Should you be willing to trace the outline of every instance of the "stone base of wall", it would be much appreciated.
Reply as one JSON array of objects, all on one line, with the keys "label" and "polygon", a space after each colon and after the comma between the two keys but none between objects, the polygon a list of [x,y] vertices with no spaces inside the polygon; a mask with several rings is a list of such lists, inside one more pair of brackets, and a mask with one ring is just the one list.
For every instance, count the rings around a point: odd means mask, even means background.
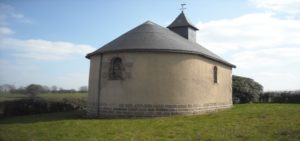
[{"label": "stone base of wall", "polygon": [[113,104],[101,103],[100,106],[99,111],[96,110],[98,110],[97,105],[92,104],[88,105],[87,114],[90,117],[110,118],[127,117],[158,117],[162,116],[183,115],[197,115],[209,112],[217,111],[220,110],[229,108],[233,107],[231,103],[217,103],[199,104],[177,105],[163,105],[157,104],[159,105],[149,104]]},{"label": "stone base of wall", "polygon": [[97,117],[98,113],[97,109],[98,111],[97,104],[93,104],[89,103],[87,105],[87,110],[86,108],[87,112],[87,117],[91,117],[92,118]]}]

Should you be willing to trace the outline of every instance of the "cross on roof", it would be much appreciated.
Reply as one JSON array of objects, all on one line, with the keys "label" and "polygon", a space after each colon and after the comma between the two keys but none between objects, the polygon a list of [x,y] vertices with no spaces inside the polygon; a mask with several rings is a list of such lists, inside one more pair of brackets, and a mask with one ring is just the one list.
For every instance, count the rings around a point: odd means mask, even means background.
[{"label": "cross on roof", "polygon": [[187,8],[183,7],[187,4],[181,4],[181,6],[180,10],[183,11]]}]

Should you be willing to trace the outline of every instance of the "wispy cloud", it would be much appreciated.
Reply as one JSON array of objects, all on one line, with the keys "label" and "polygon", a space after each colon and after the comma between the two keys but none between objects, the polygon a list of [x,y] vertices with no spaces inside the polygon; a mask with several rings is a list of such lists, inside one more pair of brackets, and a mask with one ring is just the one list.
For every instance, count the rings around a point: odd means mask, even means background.
[{"label": "wispy cloud", "polygon": [[31,20],[15,10],[12,6],[6,4],[0,3],[0,26],[8,25],[8,20],[12,19],[14,21],[24,23],[32,23],[32,20]]},{"label": "wispy cloud", "polygon": [[283,12],[291,14],[299,14],[300,12],[300,0],[250,0],[250,2],[254,4],[256,7],[263,8],[279,12]]},{"label": "wispy cloud", "polygon": [[79,55],[83,56],[87,53],[96,49],[89,45],[79,44],[75,44],[70,42],[60,41],[50,41],[42,39],[19,39],[12,36],[15,32],[10,28],[8,23],[10,20],[8,19],[13,19],[14,21],[26,23],[32,23],[29,19],[22,14],[17,12],[12,6],[5,4],[0,4],[0,38],[1,36],[0,43],[0,48],[3,52],[9,50],[11,56],[16,57],[20,57],[38,60],[59,60],[66,59],[75,55]]},{"label": "wispy cloud", "polygon": [[[78,67],[82,68],[84,65],[88,70],[87,64],[79,61],[78,57],[83,59],[86,54],[95,50],[95,48],[89,45],[83,44],[76,44],[71,42],[61,41],[52,41],[45,39],[37,39],[33,38],[23,39],[16,37],[14,33],[17,32],[10,28],[10,24],[13,22],[18,22],[26,24],[33,22],[22,14],[17,12],[12,6],[0,3],[0,74],[0,84],[8,83],[17,85],[18,86],[25,86],[31,83],[36,83],[46,85],[55,85],[66,88],[77,88],[83,85],[87,85],[88,76],[88,72],[83,69],[80,69],[75,67],[78,63]],[[51,70],[57,70],[53,68],[59,68],[59,73]],[[69,69],[70,66],[76,69]],[[65,65],[70,62],[72,64]]]},{"label": "wispy cloud", "polygon": [[13,32],[10,28],[6,27],[0,27],[0,37],[10,36],[10,35],[14,34],[14,30]]},{"label": "wispy cloud", "polygon": [[[294,84],[300,84],[300,79],[296,77],[299,76],[300,66],[299,67],[300,61],[300,20],[294,19],[279,18],[273,13],[265,12],[267,13],[256,13],[246,14],[235,18],[211,21],[202,23],[201,22],[197,25],[200,29],[198,36],[198,42],[206,47],[223,56],[224,56],[237,66],[235,73],[241,75],[251,77],[259,81],[265,86],[267,90],[274,90],[282,88],[299,89],[300,87]],[[291,79],[287,79],[287,75],[295,78]],[[275,77],[278,81],[273,81]]]},{"label": "wispy cloud", "polygon": [[60,41],[50,41],[38,39],[33,39],[23,40],[12,38],[5,38],[1,40],[0,45],[0,49],[11,50],[14,57],[21,57],[38,60],[59,60],[66,59],[73,56],[78,55],[84,56],[86,54],[95,50],[95,48],[91,46],[82,44],[76,44],[68,42]]}]

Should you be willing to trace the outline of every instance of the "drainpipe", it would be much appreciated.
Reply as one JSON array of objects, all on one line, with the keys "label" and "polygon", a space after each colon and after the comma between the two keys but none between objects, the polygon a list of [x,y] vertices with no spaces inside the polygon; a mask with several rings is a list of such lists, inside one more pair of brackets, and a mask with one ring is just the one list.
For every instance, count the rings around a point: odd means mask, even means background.
[{"label": "drainpipe", "polygon": [[98,84],[98,88],[97,103],[97,117],[101,116],[100,115],[100,97],[101,85],[102,71],[102,62],[103,54],[100,54],[100,62],[99,75]]}]

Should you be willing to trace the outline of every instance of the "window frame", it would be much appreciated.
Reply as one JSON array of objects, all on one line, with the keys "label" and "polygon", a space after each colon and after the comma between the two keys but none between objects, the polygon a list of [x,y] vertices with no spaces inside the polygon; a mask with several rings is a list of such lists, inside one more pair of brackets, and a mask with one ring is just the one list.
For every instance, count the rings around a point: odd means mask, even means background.
[{"label": "window frame", "polygon": [[122,58],[118,57],[115,57],[111,59],[109,70],[109,80],[121,80],[125,79],[123,77],[124,66],[123,68],[123,62]]}]

